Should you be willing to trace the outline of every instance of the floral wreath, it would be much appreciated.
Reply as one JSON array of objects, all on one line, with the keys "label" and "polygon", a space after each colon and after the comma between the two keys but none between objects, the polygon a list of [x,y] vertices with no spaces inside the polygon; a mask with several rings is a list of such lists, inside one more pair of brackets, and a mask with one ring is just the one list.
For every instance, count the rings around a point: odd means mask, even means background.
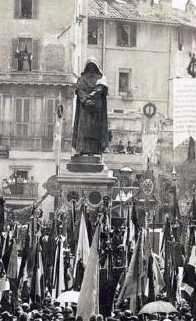
[{"label": "floral wreath", "polygon": [[153,103],[150,103],[146,104],[143,108],[144,115],[149,118],[151,118],[155,115],[156,111],[156,107]]}]

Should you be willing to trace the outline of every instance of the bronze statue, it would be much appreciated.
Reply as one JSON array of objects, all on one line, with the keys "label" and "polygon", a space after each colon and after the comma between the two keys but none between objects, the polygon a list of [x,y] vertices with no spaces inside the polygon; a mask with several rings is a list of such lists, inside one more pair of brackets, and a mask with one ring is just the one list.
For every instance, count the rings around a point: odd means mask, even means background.
[{"label": "bronze statue", "polygon": [[78,154],[82,155],[86,154],[89,155],[102,154],[102,153],[108,145],[108,138],[107,105],[106,97],[108,92],[108,88],[105,79],[101,70],[98,65],[94,59],[88,59],[84,70],[78,80],[76,90],[77,100],[73,134],[72,141],[72,145],[75,149]]}]

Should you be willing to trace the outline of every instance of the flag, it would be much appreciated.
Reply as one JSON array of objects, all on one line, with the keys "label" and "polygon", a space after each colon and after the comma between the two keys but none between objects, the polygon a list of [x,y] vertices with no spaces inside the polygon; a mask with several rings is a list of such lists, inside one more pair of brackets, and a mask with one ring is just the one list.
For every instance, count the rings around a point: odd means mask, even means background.
[{"label": "flag", "polygon": [[154,288],[155,297],[164,289],[165,285],[165,284],[162,273],[161,273],[159,261],[159,256],[158,256],[154,253],[152,253],[153,261],[152,268],[153,272]]},{"label": "flag", "polygon": [[194,160],[195,160],[195,139],[194,141],[193,137],[189,137],[189,141],[188,152],[188,161],[190,161],[190,162]]},{"label": "flag", "polygon": [[152,160],[154,161],[154,157],[155,151],[157,144],[158,137],[158,133],[156,132],[153,133],[145,132],[142,136],[143,156],[144,160],[144,170],[148,169],[149,165],[149,161]]},{"label": "flag", "polygon": [[189,259],[187,263],[185,264],[184,269],[183,277],[182,282],[182,289],[181,287],[182,292],[181,292],[183,297],[188,301],[191,307],[191,311],[194,318],[195,318],[196,304],[195,298],[196,280],[196,245],[193,245],[191,250],[191,254]]},{"label": "flag", "polygon": [[18,278],[18,288],[20,284],[20,281],[26,279],[27,275],[27,263],[29,255],[30,249],[30,242],[29,229],[29,225],[28,225],[26,233],[26,235],[24,247],[22,251],[22,257],[19,271]]},{"label": "flag", "polygon": [[44,273],[42,260],[42,256],[40,244],[39,240],[38,239],[36,246],[34,262],[33,273],[31,283],[31,289],[30,293],[31,301],[34,302],[41,303],[44,297]]},{"label": "flag", "polygon": [[196,245],[193,245],[192,248],[190,257],[187,263],[184,267],[184,273],[183,282],[194,288],[196,287],[196,272],[195,274],[196,268]]},{"label": "flag", "polygon": [[59,99],[59,103],[57,107],[56,114],[55,126],[54,131],[54,139],[53,148],[55,155],[55,163],[59,168],[60,163],[61,145],[62,128],[63,116],[63,107],[61,103],[60,105],[60,100],[62,99]]},{"label": "flag", "polygon": [[192,209],[192,220],[196,221],[196,206],[195,195],[193,195],[192,206],[191,211]]},{"label": "flag", "polygon": [[4,230],[4,219],[5,221],[4,214],[4,205],[5,201],[1,196],[0,198],[0,232],[2,233]]},{"label": "flag", "polygon": [[107,255],[104,268],[100,270],[100,282],[99,301],[99,305],[100,311],[98,312],[104,316],[104,318],[111,316],[112,308],[113,308],[113,304],[118,277],[117,274],[119,271],[118,272],[114,271],[113,266],[113,262],[112,253],[111,249],[110,249],[107,254]]},{"label": "flag", "polygon": [[91,222],[89,218],[89,215],[86,210],[86,206],[84,204],[84,210],[83,212],[86,224],[87,231],[88,235],[89,242],[89,246],[91,246],[93,238],[93,230]]},{"label": "flag", "polygon": [[185,140],[189,139],[190,136],[195,139],[196,138],[195,125],[196,113],[196,109],[193,108],[196,97],[195,86],[195,79],[188,77],[181,77],[173,80],[173,132],[174,136],[173,141],[173,148],[175,149],[177,146],[182,144]]},{"label": "flag", "polygon": [[135,201],[133,204],[131,218],[134,225],[134,231],[135,237],[134,235],[135,241],[136,243],[137,241],[140,228],[138,221],[136,208]]},{"label": "flag", "polygon": [[143,267],[143,231],[141,230],[135,247],[131,261],[129,265],[128,271],[126,275],[125,281],[118,298],[117,305],[118,306],[120,306],[123,301],[128,298],[130,298],[130,308],[133,313],[137,313],[139,308],[138,303],[138,298],[141,297],[142,293],[142,289]]},{"label": "flag", "polygon": [[52,293],[53,297],[57,298],[65,289],[65,282],[64,275],[65,277],[64,260],[63,252],[64,250],[63,245],[64,241],[62,237],[60,235],[57,240],[57,244],[56,249],[54,264],[53,279],[53,289]]},{"label": "flag", "polygon": [[[173,219],[172,217],[173,221],[173,222],[177,222],[177,220],[180,224],[181,215],[180,217],[180,212],[179,208],[178,201],[176,193],[176,189],[174,186],[173,195]],[[178,239],[178,235],[173,235],[176,236]]]},{"label": "flag", "polygon": [[8,266],[7,271],[7,277],[10,279],[17,279],[18,267],[18,263],[17,246],[15,238],[14,240],[13,238],[11,248],[11,252]]},{"label": "flag", "polygon": [[80,293],[77,312],[77,316],[81,316],[84,320],[89,320],[90,316],[93,314],[98,314],[99,312],[99,250],[98,252],[99,244],[100,226],[98,225],[95,232],[89,254],[87,266],[84,273],[84,276]]},{"label": "flag", "polygon": [[48,287],[50,293],[52,294],[52,290],[53,274],[54,264],[56,249],[56,242],[57,232],[56,219],[53,219],[52,226],[50,230],[50,231],[47,244],[47,257],[46,255],[47,261],[47,268],[48,272],[46,276],[45,275],[45,280]]},{"label": "flag", "polygon": [[70,218],[70,222],[69,237],[69,244],[73,254],[75,254],[75,246],[76,248],[75,239],[75,229],[76,213],[76,205],[75,201],[72,201],[72,209]]},{"label": "flag", "polygon": [[75,284],[74,286],[76,290],[80,290],[80,289],[82,282],[84,270],[85,269],[87,265],[90,248],[89,247],[89,243],[88,236],[85,219],[83,214],[82,213],[81,218],[79,233],[78,245],[77,247],[75,265],[74,272]]},{"label": "flag", "polygon": [[164,232],[162,241],[161,252],[162,255],[164,260],[164,279],[166,286],[166,291],[168,298],[170,298],[171,300],[172,294],[172,287],[171,283],[172,281],[171,277],[172,273],[172,269],[171,252],[171,227],[169,218],[167,215],[164,228]]},{"label": "flag", "polygon": [[148,299],[148,302],[152,302],[155,301],[156,297],[155,296],[155,290],[154,279],[153,262],[153,257],[154,256],[150,255],[148,261],[148,268],[146,284],[145,290],[145,294]]},{"label": "flag", "polygon": [[10,235],[8,230],[6,238],[4,242],[4,245],[2,253],[2,259],[4,266],[6,273],[7,271],[7,267],[8,269],[9,261],[11,252],[10,239]]},{"label": "flag", "polygon": [[126,255],[126,266],[128,266],[131,258],[131,248],[132,250],[135,246],[135,228],[133,223],[130,217],[130,205],[128,205],[127,210],[127,214],[126,225],[123,240],[123,244]]}]

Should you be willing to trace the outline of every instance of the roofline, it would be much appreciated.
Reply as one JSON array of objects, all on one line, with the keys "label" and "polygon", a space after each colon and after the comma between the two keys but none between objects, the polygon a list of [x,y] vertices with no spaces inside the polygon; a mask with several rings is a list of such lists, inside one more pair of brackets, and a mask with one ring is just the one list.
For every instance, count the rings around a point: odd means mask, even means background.
[{"label": "roofline", "polygon": [[152,24],[165,25],[179,27],[183,26],[188,28],[192,28],[196,29],[196,24],[195,26],[189,25],[183,24],[185,23],[175,22],[167,22],[150,20],[140,19],[127,19],[125,18],[103,17],[92,16],[88,15],[88,19],[89,18],[100,20],[116,21],[131,22],[129,21],[133,22],[150,23]]}]

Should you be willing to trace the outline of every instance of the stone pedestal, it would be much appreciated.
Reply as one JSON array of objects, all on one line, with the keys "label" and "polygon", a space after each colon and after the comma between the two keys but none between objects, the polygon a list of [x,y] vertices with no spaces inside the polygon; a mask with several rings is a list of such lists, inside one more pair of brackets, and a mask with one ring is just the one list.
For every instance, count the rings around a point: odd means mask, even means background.
[{"label": "stone pedestal", "polygon": [[104,169],[104,165],[101,160],[101,157],[99,156],[77,155],[73,155],[75,156],[72,156],[70,162],[68,162],[67,167],[67,169],[71,172],[79,172],[90,173],[88,172],[96,173],[100,172]]},{"label": "stone pedestal", "polygon": [[84,198],[87,203],[91,208],[95,208],[99,206],[102,201],[104,196],[112,197],[112,189],[117,179],[113,176],[113,172],[107,169],[103,163],[100,156],[84,156],[74,155],[68,163],[65,169],[63,169],[58,176],[54,176],[49,179],[45,186],[49,193],[54,196],[61,196],[65,204],[70,208],[72,205],[72,200],[76,201],[76,207],[80,205],[82,198]]},{"label": "stone pedestal", "polygon": [[[70,207],[72,203],[72,199],[76,201],[76,207],[80,203],[82,198],[85,198],[85,200],[90,207],[94,208],[98,207],[101,203],[105,195],[111,197],[112,189],[117,179],[113,176],[113,172],[103,167],[102,171],[96,172],[86,172],[78,171],[74,172],[67,169],[60,174],[57,179],[58,183],[61,188],[61,195],[65,203]],[[94,170],[93,166],[90,168]]]}]

